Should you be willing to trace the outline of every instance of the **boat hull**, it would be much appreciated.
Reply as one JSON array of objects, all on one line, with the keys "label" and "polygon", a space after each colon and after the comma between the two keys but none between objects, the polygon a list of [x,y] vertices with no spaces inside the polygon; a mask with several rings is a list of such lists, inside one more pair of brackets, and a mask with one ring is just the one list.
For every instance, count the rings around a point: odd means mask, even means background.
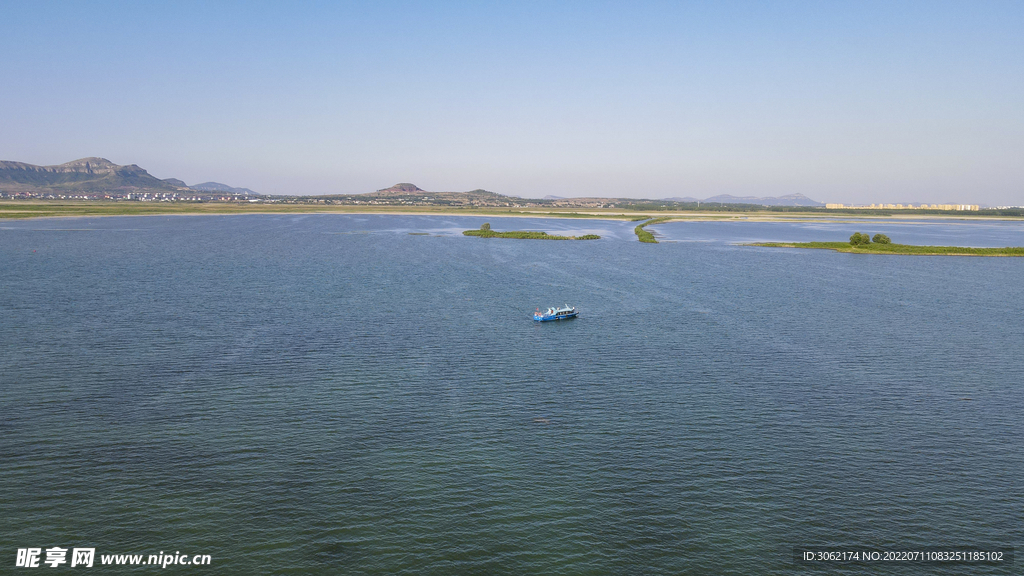
[{"label": "boat hull", "polygon": [[563,314],[550,315],[546,315],[534,314],[534,320],[539,322],[556,321],[572,319],[578,317],[578,312],[574,312]]}]

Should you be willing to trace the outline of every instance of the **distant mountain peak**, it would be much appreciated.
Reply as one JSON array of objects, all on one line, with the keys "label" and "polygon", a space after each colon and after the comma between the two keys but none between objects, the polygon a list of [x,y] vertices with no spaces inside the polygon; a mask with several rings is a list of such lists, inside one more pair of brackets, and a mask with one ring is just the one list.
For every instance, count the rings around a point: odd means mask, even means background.
[{"label": "distant mountain peak", "polygon": [[399,183],[389,188],[378,190],[378,192],[405,192],[407,193],[424,192],[424,191],[414,184],[410,183]]},{"label": "distant mountain peak", "polygon": [[250,189],[233,187],[225,184],[211,181],[189,186],[191,189],[210,192],[224,192],[236,194],[248,194],[255,195],[256,193]]},{"label": "distant mountain peak", "polygon": [[768,206],[824,206],[824,203],[815,201],[801,194],[793,194],[776,197],[757,197],[749,196],[739,197],[726,194],[707,198],[702,202],[713,203],[758,204]]},{"label": "distant mountain peak", "polygon": [[97,167],[114,167],[119,166],[102,157],[87,157],[68,162],[60,165],[68,167],[77,166],[83,166],[87,164]]},{"label": "distant mountain peak", "polygon": [[[42,166],[10,161],[0,161],[0,184],[5,192],[46,193],[84,193],[95,194],[105,192],[133,193],[138,191],[175,192],[187,187],[183,181],[172,178],[161,180],[152,176],[144,169],[135,164],[118,165],[102,157],[86,157],[58,165]],[[208,182],[190,188],[197,190],[247,195],[258,195],[249,189],[232,187],[214,182]]]},{"label": "distant mountain peak", "polygon": [[0,182],[6,191],[34,191],[43,190],[68,192],[73,191],[104,191],[149,189],[160,190],[171,189],[170,185],[155,178],[136,165],[120,166],[100,157],[89,157],[54,166],[40,166],[17,162],[0,162]]}]

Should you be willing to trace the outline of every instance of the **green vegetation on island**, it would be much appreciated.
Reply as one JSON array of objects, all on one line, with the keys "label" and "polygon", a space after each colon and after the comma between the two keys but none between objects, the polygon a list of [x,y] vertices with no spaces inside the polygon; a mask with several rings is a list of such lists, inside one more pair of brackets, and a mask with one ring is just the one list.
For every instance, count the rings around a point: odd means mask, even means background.
[{"label": "green vegetation on island", "polygon": [[672,219],[672,218],[667,217],[658,218],[652,219],[635,227],[634,231],[640,242],[647,243],[658,243],[656,239],[652,233],[644,229],[645,226],[656,224],[668,221]]},{"label": "green vegetation on island", "polygon": [[878,233],[871,237],[867,234],[857,232],[850,236],[849,243],[852,246],[860,246],[867,245],[873,242],[879,244],[890,244],[891,242],[889,237],[883,234]]},{"label": "green vegetation on island", "polygon": [[529,231],[512,231],[500,232],[492,230],[489,223],[485,223],[477,230],[465,230],[462,235],[486,238],[538,239],[541,240],[594,240],[601,239],[599,235],[590,234],[578,236],[571,236],[551,235],[545,232]]},{"label": "green vegetation on island", "polygon": [[876,234],[872,237],[858,232],[853,234],[848,242],[811,242],[793,243],[773,242],[753,243],[748,245],[753,246],[768,247],[825,249],[848,253],[915,255],[990,256],[1010,256],[1019,257],[1024,256],[1024,247],[986,248],[959,247],[949,246],[926,246],[893,244],[888,236],[881,234]]},{"label": "green vegetation on island", "polygon": [[653,234],[648,231],[644,230],[644,225],[642,224],[635,227],[634,231],[638,238],[640,242],[645,243],[658,243]]},{"label": "green vegetation on island", "polygon": [[871,241],[869,236],[856,231],[850,238],[849,243],[852,246],[857,246],[869,244]]}]

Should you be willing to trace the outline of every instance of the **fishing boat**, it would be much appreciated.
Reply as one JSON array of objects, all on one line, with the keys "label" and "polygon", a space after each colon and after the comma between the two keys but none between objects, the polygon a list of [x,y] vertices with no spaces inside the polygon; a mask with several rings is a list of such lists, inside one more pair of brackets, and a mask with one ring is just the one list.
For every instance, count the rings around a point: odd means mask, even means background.
[{"label": "fishing boat", "polygon": [[576,308],[567,304],[564,307],[550,308],[542,312],[538,308],[534,315],[534,320],[542,322],[546,321],[563,320],[577,317],[578,313]]}]

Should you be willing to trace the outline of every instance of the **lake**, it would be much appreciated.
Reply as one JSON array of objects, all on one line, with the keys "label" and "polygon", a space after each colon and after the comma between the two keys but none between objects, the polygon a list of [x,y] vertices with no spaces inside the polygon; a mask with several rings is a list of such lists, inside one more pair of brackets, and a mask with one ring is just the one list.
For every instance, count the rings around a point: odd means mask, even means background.
[{"label": "lake", "polygon": [[[1024,259],[869,255],[739,246],[740,242],[843,240],[855,231],[887,234],[897,243],[985,246],[1024,246],[1024,222],[676,222],[652,226],[662,244],[637,243],[632,222],[574,219],[322,214],[52,219],[0,222],[0,560],[9,567],[18,547],[95,547],[100,554],[210,554],[213,567],[169,567],[189,573],[362,574],[741,574],[764,573],[1009,574],[1011,566],[889,563],[801,566],[794,561],[794,547],[901,549],[1021,546],[1024,541]],[[598,241],[533,241],[462,237],[486,221],[494,228],[602,235]],[[581,309],[577,320],[535,324],[533,310],[568,303]]]}]

